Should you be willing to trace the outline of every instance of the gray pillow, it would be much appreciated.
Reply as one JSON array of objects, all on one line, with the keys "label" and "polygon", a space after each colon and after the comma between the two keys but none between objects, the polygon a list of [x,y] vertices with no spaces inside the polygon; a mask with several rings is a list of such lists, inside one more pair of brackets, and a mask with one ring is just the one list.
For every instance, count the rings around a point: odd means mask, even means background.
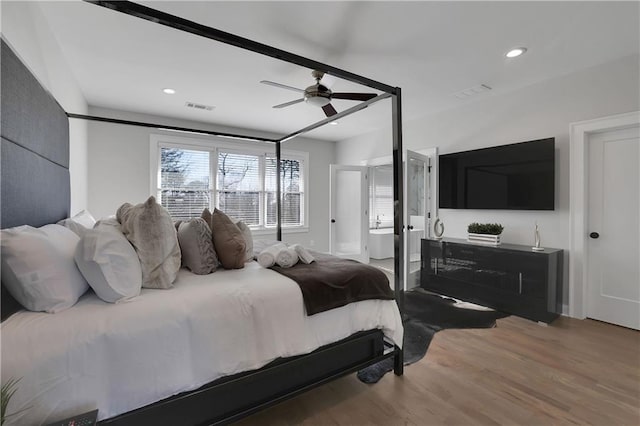
[{"label": "gray pillow", "polygon": [[212,222],[212,214],[208,208],[205,208],[202,213],[201,216],[201,217],[209,226],[213,233]]},{"label": "gray pillow", "polygon": [[204,275],[215,271],[219,263],[213,244],[212,234],[208,224],[201,218],[197,218],[187,221],[183,221],[178,224],[178,239],[182,256],[182,264],[195,274]]},{"label": "gray pillow", "polygon": [[128,203],[123,204],[118,210],[116,216],[121,225],[121,230],[134,247],[139,258],[142,270],[142,287],[149,288],[163,289],[170,288],[175,280],[181,264],[181,254],[176,231],[171,218],[167,210],[156,202],[155,197],[151,196],[143,203],[134,206]]},{"label": "gray pillow", "polygon": [[253,260],[254,253],[253,252],[253,239],[251,231],[249,227],[242,221],[237,221],[235,224],[241,231],[245,241],[246,246],[245,253],[245,262]]}]

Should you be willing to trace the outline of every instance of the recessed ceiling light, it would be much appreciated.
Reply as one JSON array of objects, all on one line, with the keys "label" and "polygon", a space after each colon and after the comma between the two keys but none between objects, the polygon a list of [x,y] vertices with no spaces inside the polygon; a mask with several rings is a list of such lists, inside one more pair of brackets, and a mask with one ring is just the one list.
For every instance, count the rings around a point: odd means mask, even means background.
[{"label": "recessed ceiling light", "polygon": [[162,91],[166,94],[167,94],[171,95],[176,93],[175,89],[169,88],[164,88]]},{"label": "recessed ceiling light", "polygon": [[337,125],[340,123],[336,121],[333,121],[328,124],[333,125]]},{"label": "recessed ceiling light", "polygon": [[508,58],[514,58],[520,56],[526,52],[527,50],[527,48],[523,47],[518,47],[520,48],[515,48],[507,52],[505,56]]}]

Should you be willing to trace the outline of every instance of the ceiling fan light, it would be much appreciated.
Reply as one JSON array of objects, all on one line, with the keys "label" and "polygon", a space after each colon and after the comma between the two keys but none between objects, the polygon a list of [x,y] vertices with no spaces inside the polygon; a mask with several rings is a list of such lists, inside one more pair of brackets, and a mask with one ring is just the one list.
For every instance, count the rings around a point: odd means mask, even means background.
[{"label": "ceiling fan light", "polygon": [[325,106],[330,103],[331,99],[326,97],[318,96],[305,96],[305,101],[309,104],[314,106],[321,107]]}]

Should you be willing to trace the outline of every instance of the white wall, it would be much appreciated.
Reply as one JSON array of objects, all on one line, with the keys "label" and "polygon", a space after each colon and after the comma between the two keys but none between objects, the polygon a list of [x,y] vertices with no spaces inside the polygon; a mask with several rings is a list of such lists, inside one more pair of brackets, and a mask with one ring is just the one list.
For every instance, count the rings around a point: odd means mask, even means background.
[{"label": "white wall", "polygon": [[[48,89],[66,111],[82,114],[87,113],[87,104],[68,64],[48,25],[37,4],[28,2],[3,2],[1,4],[2,21],[2,35],[5,40],[14,50],[43,86]],[[70,135],[70,151],[71,215],[87,207],[87,122],[70,119],[69,125]]]},{"label": "white wall", "polygon": [[[467,225],[472,222],[499,222],[505,226],[503,240],[509,243],[529,245],[533,243],[534,222],[539,222],[543,246],[568,249],[570,245],[569,236],[569,123],[631,111],[640,110],[639,92],[639,56],[631,56],[540,83],[500,96],[487,96],[454,109],[403,122],[404,147],[413,150],[438,147],[440,154],[550,137],[556,137],[556,194],[555,211],[517,211],[440,209],[439,215],[446,225],[445,236],[465,238]],[[336,160],[341,164],[357,164],[364,159],[380,157],[389,154],[392,131],[388,128],[337,143]],[[565,302],[568,286],[568,272],[565,272]],[[568,271],[568,259],[565,251],[565,270]]]},{"label": "white wall", "polygon": [[[150,195],[150,134],[164,134],[188,138],[190,134],[156,130],[158,129],[104,123],[92,121],[88,127],[88,137],[89,187],[88,204],[89,211],[97,217],[112,215],[123,202],[138,203],[144,201]],[[329,164],[335,162],[335,143],[303,138],[297,138],[282,144],[282,148],[309,152],[309,232],[283,233],[283,241],[296,242],[323,251],[328,250],[329,242]],[[94,107],[89,108],[90,115],[100,116],[207,130],[225,131],[230,133],[249,134],[247,130],[212,125],[208,124]],[[271,235],[260,235],[260,238],[275,239],[275,233]],[[196,135],[196,139],[206,139],[206,136]],[[260,134],[267,137],[275,135]],[[255,131],[250,134],[258,135]]]}]

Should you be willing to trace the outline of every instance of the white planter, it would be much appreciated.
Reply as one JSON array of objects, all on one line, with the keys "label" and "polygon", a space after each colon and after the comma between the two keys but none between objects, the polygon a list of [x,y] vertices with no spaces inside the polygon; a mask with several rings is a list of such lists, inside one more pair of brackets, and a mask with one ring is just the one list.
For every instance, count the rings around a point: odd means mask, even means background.
[{"label": "white planter", "polygon": [[496,245],[496,246],[501,244],[501,234],[499,235],[484,234],[468,233],[468,241],[470,242],[481,243],[491,245]]}]

